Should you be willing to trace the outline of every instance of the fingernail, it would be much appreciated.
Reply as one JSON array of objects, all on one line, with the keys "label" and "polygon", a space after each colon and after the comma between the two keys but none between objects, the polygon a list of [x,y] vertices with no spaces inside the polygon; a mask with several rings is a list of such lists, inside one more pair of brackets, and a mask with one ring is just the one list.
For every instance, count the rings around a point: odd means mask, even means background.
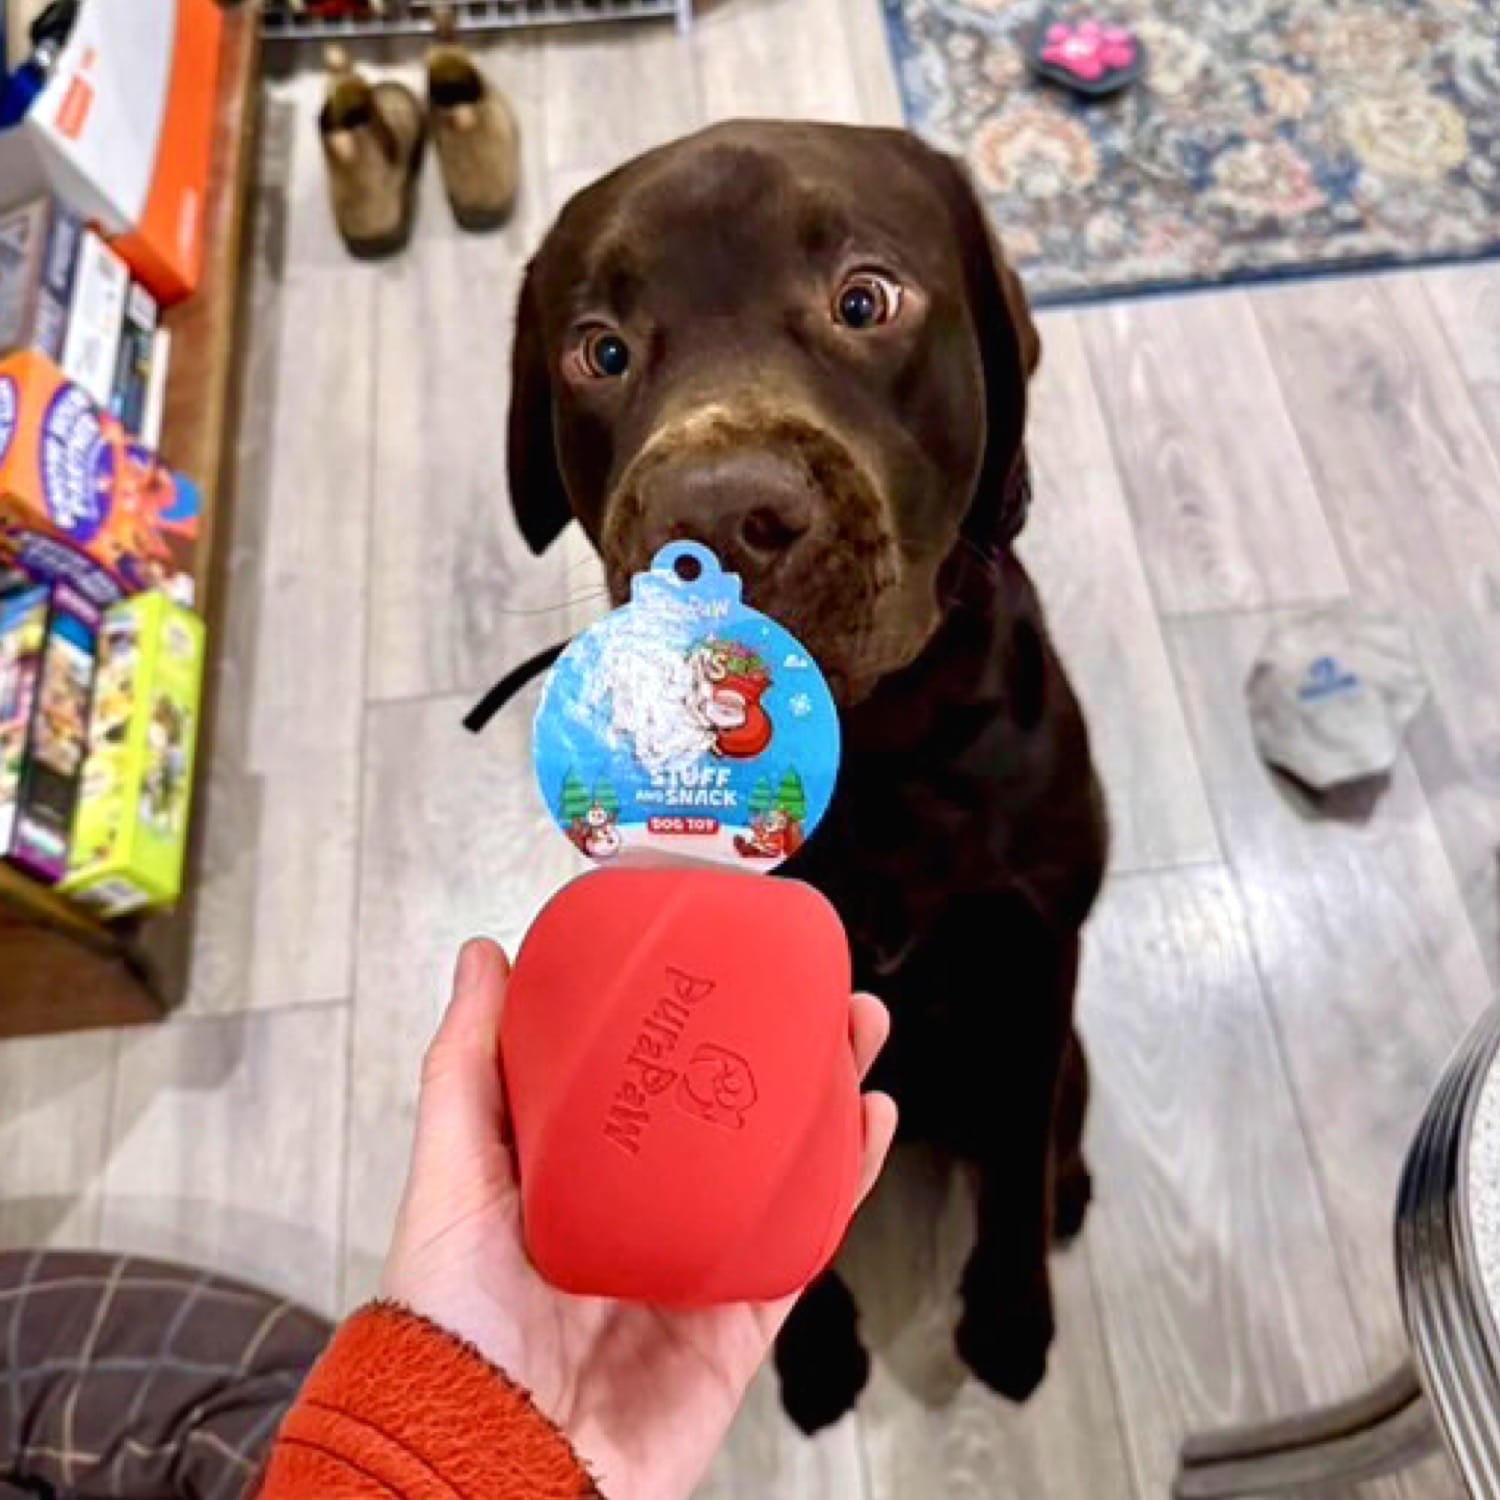
[{"label": "fingernail", "polygon": [[455,989],[466,989],[477,985],[480,981],[485,960],[482,943],[477,940],[469,940],[463,947],[460,954],[455,977]]}]

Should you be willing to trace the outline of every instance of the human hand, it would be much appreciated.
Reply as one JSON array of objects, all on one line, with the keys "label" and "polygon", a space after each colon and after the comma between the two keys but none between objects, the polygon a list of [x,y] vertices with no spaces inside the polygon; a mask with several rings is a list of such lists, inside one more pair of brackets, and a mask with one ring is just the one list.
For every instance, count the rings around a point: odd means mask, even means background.
[{"label": "human hand", "polygon": [[[526,1259],[500,1063],[499,1028],[510,969],[503,951],[492,942],[475,939],[460,956],[451,1002],[425,1059],[411,1170],[382,1281],[382,1293],[468,1341],[531,1394],[538,1407],[564,1431],[611,1500],[686,1500],[716,1453],[751,1381],[796,1299],[679,1310],[571,1296],[546,1283]],[[879,1175],[896,1128],[896,1108],[888,1095],[870,1092],[863,1099],[864,1149],[859,1195],[861,1202]],[[889,1034],[889,1014],[875,998],[857,994],[851,1001],[850,1040],[859,1076],[865,1077]]]}]

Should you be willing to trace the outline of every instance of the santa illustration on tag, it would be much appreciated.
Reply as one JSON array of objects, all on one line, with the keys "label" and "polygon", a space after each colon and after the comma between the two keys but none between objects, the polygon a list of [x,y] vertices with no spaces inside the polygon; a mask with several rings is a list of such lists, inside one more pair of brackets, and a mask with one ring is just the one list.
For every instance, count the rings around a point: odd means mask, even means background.
[{"label": "santa illustration on tag", "polygon": [[734,642],[708,638],[697,645],[689,656],[693,684],[689,707],[713,732],[713,754],[732,759],[750,759],[760,754],[771,741],[773,724],[761,701],[773,680],[758,653]]}]

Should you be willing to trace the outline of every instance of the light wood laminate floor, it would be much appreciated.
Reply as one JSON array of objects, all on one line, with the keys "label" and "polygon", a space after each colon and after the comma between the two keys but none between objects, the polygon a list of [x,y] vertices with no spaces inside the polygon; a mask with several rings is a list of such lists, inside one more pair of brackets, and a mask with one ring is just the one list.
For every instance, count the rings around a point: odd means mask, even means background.
[{"label": "light wood laminate floor", "polygon": [[[1397,1355],[1402,1343],[1389,1251],[1392,1197],[1406,1140],[1446,1054],[1500,973],[1500,265],[1150,299],[1045,315],[1033,434],[1038,496],[1024,547],[1090,716],[1118,831],[1113,872],[1089,940],[1081,1010],[1098,1080],[1090,1137],[1100,1196],[1084,1240],[1056,1262],[1061,1328],[1048,1384],[1022,1411],[968,1381],[950,1350],[954,1287],[970,1226],[966,1185],[921,1152],[902,1152],[847,1251],[877,1363],[859,1412],[810,1443],[783,1422],[769,1381],[757,1387],[705,1496],[867,1499],[1151,1500],[1164,1494],[1182,1430],[1340,1396]],[[409,1146],[416,1072],[459,940],[481,930],[513,943],[573,857],[543,823],[529,783],[529,697],[477,741],[459,727],[462,711],[505,668],[598,612],[598,576],[576,535],[540,562],[529,557],[507,514],[502,459],[512,305],[525,256],[571,191],[637,150],[729,114],[892,122],[900,116],[873,0],[720,0],[688,40],[656,27],[508,40],[485,51],[523,120],[525,182],[515,222],[490,238],[461,234],[428,167],[416,240],[399,260],[371,268],[346,259],[330,227],[314,125],[319,79],[293,72],[268,83],[248,349],[249,373],[217,758],[202,808],[209,848],[189,1009],[157,1030],[0,1044],[0,1243],[81,1243],[159,1252],[260,1279],[333,1313],[371,1291]],[[1248,665],[1277,611],[1349,596],[1397,610],[1409,623],[1433,690],[1389,788],[1365,821],[1328,820],[1269,778],[1253,755],[1241,692]],[[1370,1493],[1427,1500],[1459,1494],[1440,1460]]]}]

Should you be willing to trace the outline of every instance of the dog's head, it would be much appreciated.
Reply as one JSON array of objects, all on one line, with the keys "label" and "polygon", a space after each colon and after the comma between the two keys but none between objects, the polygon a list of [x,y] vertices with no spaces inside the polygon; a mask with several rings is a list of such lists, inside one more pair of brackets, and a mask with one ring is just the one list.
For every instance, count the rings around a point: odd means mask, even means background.
[{"label": "dog's head", "polygon": [[819,125],[740,123],[717,127],[632,161],[568,203],[528,270],[519,304],[509,437],[510,490],[525,539],[541,552],[575,513],[601,553],[617,600],[662,543],[685,536],[706,542],[744,580],[748,601],[789,627],[817,656],[844,701],[855,701],[921,651],[941,619],[942,567],[963,537],[985,549],[1007,544],[1023,524],[1025,384],[1039,350],[1018,281],[1002,260],[962,168],[902,132]]}]

